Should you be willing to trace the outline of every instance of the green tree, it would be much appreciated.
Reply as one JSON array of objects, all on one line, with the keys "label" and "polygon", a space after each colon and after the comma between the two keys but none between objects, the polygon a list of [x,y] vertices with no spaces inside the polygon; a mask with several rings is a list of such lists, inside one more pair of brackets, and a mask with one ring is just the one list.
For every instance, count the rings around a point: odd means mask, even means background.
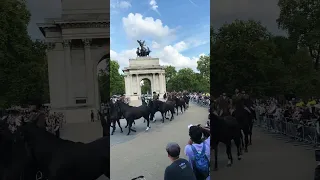
[{"label": "green tree", "polygon": [[110,93],[113,94],[124,94],[125,92],[125,87],[124,76],[119,73],[119,69],[120,67],[117,61],[111,60],[110,63]]},{"label": "green tree", "polygon": [[209,84],[206,80],[200,73],[196,73],[190,68],[183,68],[178,71],[177,74],[170,79],[167,84],[167,90],[170,91],[181,91],[186,90],[192,92],[196,91],[209,92]]},{"label": "green tree", "polygon": [[201,71],[200,72],[200,75],[204,77],[207,81],[209,84],[210,76],[210,56],[201,56],[199,60],[197,62],[197,70]]},{"label": "green tree", "polygon": [[27,27],[30,19],[30,15],[23,0],[3,0],[0,4],[0,51],[0,107],[7,107],[15,105],[43,103],[49,100],[47,68],[45,50],[45,46],[41,41],[32,42],[27,32]]},{"label": "green tree", "polygon": [[143,81],[143,85],[141,87],[141,93],[144,94],[148,94],[146,93],[152,94],[151,89],[151,84],[150,80],[146,79],[141,80]]},{"label": "green tree", "polygon": [[314,68],[318,69],[319,65],[320,55],[320,33],[319,29],[320,25],[320,0],[310,0],[306,1],[296,0],[279,0],[278,5],[280,9],[280,13],[279,17],[277,21],[281,29],[287,30],[290,38],[294,40],[299,47],[306,47],[309,53],[314,61]]},{"label": "green tree", "polygon": [[313,67],[313,59],[308,51],[310,49],[301,47],[297,49],[296,41],[290,37],[274,36],[264,27],[258,22],[252,21],[241,21],[237,20],[230,24],[226,24],[220,28],[215,33],[211,34],[211,50],[210,54],[211,58],[211,84],[214,90],[214,95],[218,95],[223,92],[233,93],[235,88],[248,91],[252,94],[259,96],[273,96],[286,95],[294,93],[298,96],[304,97],[319,94],[319,73]]},{"label": "green tree", "polygon": [[106,71],[105,71],[101,69],[100,68],[98,75],[98,77],[99,89],[101,102],[108,102],[110,98],[109,88],[110,86],[109,87],[109,82],[110,82],[108,77]]},{"label": "green tree", "polygon": [[176,67],[171,66],[167,66],[165,69],[166,82],[167,84],[170,80],[171,79],[175,76],[177,72],[175,68]]}]

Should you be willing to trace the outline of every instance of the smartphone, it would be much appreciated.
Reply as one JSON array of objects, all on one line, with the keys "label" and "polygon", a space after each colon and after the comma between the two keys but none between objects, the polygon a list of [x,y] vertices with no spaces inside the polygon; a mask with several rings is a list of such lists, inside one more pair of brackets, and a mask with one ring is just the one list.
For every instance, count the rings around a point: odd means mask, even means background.
[{"label": "smartphone", "polygon": [[319,150],[315,150],[315,158],[317,162],[320,162],[320,148]]}]

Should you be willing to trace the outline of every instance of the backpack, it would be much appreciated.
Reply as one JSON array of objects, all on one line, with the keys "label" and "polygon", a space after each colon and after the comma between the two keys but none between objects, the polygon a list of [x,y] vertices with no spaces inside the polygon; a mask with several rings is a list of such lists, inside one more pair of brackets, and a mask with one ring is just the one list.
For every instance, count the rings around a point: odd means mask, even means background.
[{"label": "backpack", "polygon": [[203,147],[201,153],[198,153],[194,146],[191,145],[192,150],[194,154],[193,163],[193,168],[196,176],[199,177],[207,178],[209,176],[210,166],[210,162],[208,158],[205,153],[206,151],[206,147],[205,143],[203,143]]}]

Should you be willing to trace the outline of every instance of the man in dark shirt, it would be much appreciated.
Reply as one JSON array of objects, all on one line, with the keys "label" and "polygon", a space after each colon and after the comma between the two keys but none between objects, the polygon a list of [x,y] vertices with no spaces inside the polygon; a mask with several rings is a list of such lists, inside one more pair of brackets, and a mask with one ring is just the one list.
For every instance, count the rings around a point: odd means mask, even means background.
[{"label": "man in dark shirt", "polygon": [[165,171],[164,180],[196,180],[196,178],[190,164],[189,163],[186,159],[180,158],[179,159],[180,151],[180,146],[176,143],[169,143],[166,148],[166,150],[168,154],[169,159],[172,161],[172,164],[167,167]]}]

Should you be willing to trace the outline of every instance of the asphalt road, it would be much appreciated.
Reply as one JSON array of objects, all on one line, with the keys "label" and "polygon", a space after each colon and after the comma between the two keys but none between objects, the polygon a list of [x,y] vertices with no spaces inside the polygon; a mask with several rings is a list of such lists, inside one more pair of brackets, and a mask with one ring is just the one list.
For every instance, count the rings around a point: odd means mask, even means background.
[{"label": "asphalt road", "polygon": [[[165,123],[160,122],[160,115],[156,116],[159,120],[154,123],[151,123],[151,128],[146,133],[146,124],[143,123],[143,120],[138,120],[135,127],[137,131],[128,137],[126,134],[127,130],[121,134],[118,128],[115,133],[111,138],[112,145],[111,148],[111,180],[128,180],[141,175],[145,176],[147,180],[164,180],[164,170],[170,163],[165,150],[167,143],[172,142],[177,142],[183,150],[189,138],[188,133],[188,124],[205,124],[207,120],[207,109],[199,107],[195,105],[191,105],[189,109],[183,114],[178,114],[173,121],[165,120]],[[183,151],[182,149],[181,157],[186,158]],[[121,123],[125,124],[125,120]]]},{"label": "asphalt road", "polygon": [[[280,135],[274,135],[266,132],[261,129],[256,128],[253,132],[253,145],[249,147],[249,153],[244,154],[241,161],[236,160],[236,147],[233,148],[234,165],[231,167],[226,167],[227,161],[227,157],[225,151],[225,147],[222,143],[219,148],[219,161],[218,159],[219,167],[219,171],[213,172],[211,176],[216,180],[232,180],[236,179],[255,180],[312,180],[314,175],[314,170],[316,165],[313,148],[309,146],[294,142]],[[213,163],[213,153],[212,151],[211,161]]]}]

